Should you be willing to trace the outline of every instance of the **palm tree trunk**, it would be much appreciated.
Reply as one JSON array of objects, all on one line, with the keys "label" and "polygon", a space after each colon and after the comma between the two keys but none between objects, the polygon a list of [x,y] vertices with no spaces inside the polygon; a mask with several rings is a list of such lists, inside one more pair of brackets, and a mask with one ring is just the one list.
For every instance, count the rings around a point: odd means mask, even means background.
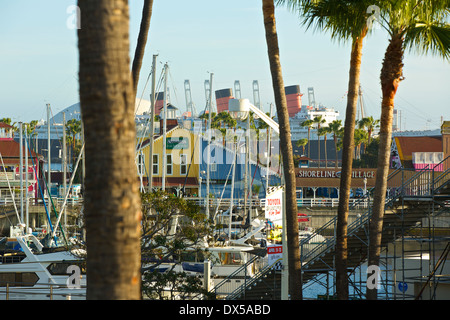
[{"label": "palm tree trunk", "polygon": [[308,158],[309,158],[311,157],[310,152],[310,127],[308,127]]},{"label": "palm tree trunk", "polygon": [[333,137],[335,148],[335,167],[337,170],[338,166],[338,153],[337,138],[335,134]]},{"label": "palm tree trunk", "polygon": [[[399,83],[402,79],[403,59],[403,39],[401,35],[394,34],[391,39],[386,51],[380,76],[382,91],[382,99],[380,123],[380,141],[378,153],[378,162],[374,192],[374,202],[369,229],[369,251],[368,264],[378,266],[380,255],[386,192],[387,188],[387,178],[389,171],[389,164],[391,140],[394,103],[394,99]],[[377,300],[377,288],[367,290],[367,300]]]},{"label": "palm tree trunk", "polygon": [[267,46],[276,106],[279,124],[282,161],[285,180],[286,218],[286,226],[288,257],[289,285],[289,293],[292,300],[302,300],[302,295],[301,265],[300,260],[299,237],[297,214],[295,166],[294,166],[292,145],[288,111],[281,68],[275,18],[275,10],[273,0],[263,0],[263,12]]},{"label": "palm tree trunk", "polygon": [[317,129],[318,146],[318,166],[320,169],[320,138],[319,134],[320,124]]},{"label": "palm tree trunk", "polygon": [[129,9],[127,0],[101,0],[95,1],[79,0],[82,28],[78,30],[80,100],[85,136],[86,171],[84,203],[86,222],[87,262],[87,298],[111,300],[126,299],[140,299],[140,228],[141,214],[139,188],[135,164],[135,126],[134,117],[135,103],[130,68],[129,45]]},{"label": "palm tree trunk", "polygon": [[354,141],[355,121],[356,115],[361,62],[362,54],[363,41],[366,31],[363,31],[362,35],[353,41],[352,45],[347,100],[346,114],[344,130],[342,158],[342,166],[340,184],[339,201],[337,217],[336,236],[336,254],[335,258],[336,268],[336,284],[337,298],[340,300],[348,300],[347,256],[347,242],[348,210],[350,194]]},{"label": "palm tree trunk", "polygon": [[145,46],[147,42],[148,33],[152,12],[153,0],[144,0],[144,4],[142,12],[142,16],[141,20],[140,29],[137,42],[135,53],[132,65],[132,72],[133,86],[134,96],[136,95],[139,78],[140,71],[145,51]]}]

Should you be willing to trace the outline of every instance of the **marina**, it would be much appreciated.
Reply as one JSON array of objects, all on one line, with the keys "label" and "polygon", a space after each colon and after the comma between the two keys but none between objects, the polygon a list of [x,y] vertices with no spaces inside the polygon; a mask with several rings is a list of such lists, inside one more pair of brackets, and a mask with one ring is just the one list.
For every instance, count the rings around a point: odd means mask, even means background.
[{"label": "marina", "polygon": [[[262,1],[258,4],[239,1],[196,3],[177,1],[79,1],[71,5],[52,0],[42,3],[29,3],[26,8],[14,2],[3,5],[5,29],[0,27],[4,40],[0,114],[0,300],[108,300],[183,301],[180,308],[166,308],[181,315],[248,314],[280,315],[268,301],[309,300],[370,300],[401,301],[450,300],[450,127],[448,101],[450,42],[449,7],[445,2],[389,1]],[[198,306],[214,300],[225,308]]]},{"label": "marina", "polygon": [[[215,241],[204,242],[201,249],[204,253],[193,259],[178,260],[173,257],[157,263],[144,263],[143,268],[164,273],[169,271],[187,274],[203,281],[203,288],[219,299],[240,299],[254,297],[247,290],[263,275],[273,277],[272,294],[257,297],[261,299],[281,297],[283,261],[282,221],[283,201],[280,173],[274,168],[264,168],[265,158],[252,160],[245,147],[228,146],[219,140],[214,149],[214,171],[203,156],[208,143],[193,143],[205,139],[203,135],[194,133],[178,124],[167,132],[167,138],[177,142],[166,150],[166,156],[170,153],[173,166],[170,174],[166,163],[165,178],[146,175],[151,167],[147,164],[149,142],[140,138],[137,150],[137,172],[143,192],[148,192],[150,177],[153,182],[152,188],[172,191],[175,196],[195,204],[222,226],[214,237]],[[3,171],[9,189],[2,189],[4,214],[23,229],[12,228],[3,240],[4,250],[0,272],[3,284],[2,299],[84,299],[86,279],[82,275],[76,291],[70,287],[68,267],[82,263],[82,256],[58,247],[49,239],[51,234],[62,236],[70,229],[76,231],[77,217],[82,211],[83,200],[79,185],[72,183],[74,175],[69,171],[70,177],[64,187],[55,170],[51,176],[54,187],[46,190],[52,197],[35,198],[36,192],[27,194],[25,198],[28,206],[20,205],[20,216],[16,204],[17,198],[7,192],[15,182],[24,183],[25,179],[17,181],[17,176]],[[308,267],[317,257],[329,252],[328,246],[334,241],[336,213],[339,201],[340,168],[312,168],[304,161],[303,168],[296,168],[297,186],[297,204],[299,211],[299,242],[306,282],[304,290],[307,299],[332,299],[334,291],[331,280],[335,271]],[[414,265],[415,256],[428,262],[431,248],[418,250],[416,245],[415,253],[411,255],[402,248],[401,254],[387,255],[384,285],[386,289],[379,293],[388,299],[408,298],[416,295],[423,276],[409,271],[401,275],[389,269],[398,270],[393,265],[403,264]],[[393,169],[388,182],[388,192],[395,200],[400,193],[417,198],[422,192],[427,198],[430,181],[444,181],[444,186],[448,184],[446,159],[433,163],[432,169],[405,170]],[[445,208],[432,218],[432,226],[426,216],[411,229],[388,245],[386,251],[391,252],[400,242],[415,243],[436,243],[436,249],[441,250],[449,231],[448,212]],[[349,224],[360,225],[372,206],[371,195],[377,168],[369,169],[354,169],[352,175],[355,192],[350,200]],[[45,221],[45,212],[56,203],[59,212],[68,211],[71,222],[58,231],[54,230],[61,220],[61,216]],[[366,267],[362,263],[352,274],[355,287],[352,296],[364,291],[363,284],[367,282]],[[446,276],[439,278],[441,291],[425,291],[429,295],[446,296]],[[35,169],[30,171],[28,183],[35,184],[31,190],[40,190],[33,173],[39,172]],[[162,152],[157,133],[153,145],[153,156]],[[184,173],[185,179],[179,178],[178,186],[169,179],[176,172]],[[413,293],[395,286],[399,283],[410,283],[409,288],[415,288]],[[27,229],[21,223],[24,213],[32,222]],[[78,229],[72,241],[83,241],[82,232]],[[42,162],[38,167],[44,180],[48,175]],[[209,184],[201,181],[210,169]],[[255,182],[264,188],[258,192],[252,187]],[[6,129],[4,139],[14,141]],[[172,235],[177,233],[177,222],[173,223]],[[65,272],[58,266],[58,261],[64,262]],[[26,282],[24,288],[16,284],[17,280]],[[185,184],[190,175],[195,183]],[[13,270],[17,270],[13,280],[9,280]],[[160,175],[160,170],[151,170],[155,176]],[[421,229],[413,233],[415,238],[409,238],[413,229]],[[76,167],[84,160],[79,155]],[[204,296],[193,294],[191,298],[198,299]],[[433,237],[434,232],[439,232],[439,240]],[[420,266],[421,274],[430,273]],[[247,140],[236,140],[245,146]],[[23,234],[28,228],[34,234]],[[316,274],[309,282],[309,273]],[[406,278],[420,281],[405,282]],[[152,168],[159,167],[157,159]],[[47,248],[40,242],[46,239]],[[36,153],[35,159],[44,159]],[[222,158],[218,157],[220,149],[223,153]],[[204,196],[208,188],[210,197]],[[184,153],[172,153],[181,149]],[[192,162],[178,161],[183,158]],[[11,243],[17,244],[13,251]],[[420,237],[427,233],[429,238]],[[24,272],[18,273],[23,266]]]}]

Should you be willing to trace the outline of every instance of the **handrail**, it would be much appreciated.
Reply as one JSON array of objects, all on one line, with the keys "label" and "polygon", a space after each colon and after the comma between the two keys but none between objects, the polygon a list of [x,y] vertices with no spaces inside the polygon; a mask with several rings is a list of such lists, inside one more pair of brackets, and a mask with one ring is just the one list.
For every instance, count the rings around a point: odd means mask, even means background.
[{"label": "handrail", "polygon": [[[450,161],[450,156],[449,156],[431,169],[427,167],[420,170],[403,183],[402,184],[401,188],[393,194],[389,194],[389,198],[386,199],[386,206],[390,205],[404,194],[404,190],[420,177],[431,170],[434,171],[441,164],[447,161]],[[314,248],[304,255],[303,254],[303,249],[301,255],[301,260],[307,263],[313,259],[308,260],[311,256],[316,257],[323,253],[331,248],[334,248],[336,241],[335,237],[332,238],[327,240],[320,244],[315,245]],[[372,211],[369,210],[348,226],[348,236],[352,235],[364,224],[370,219]],[[336,226],[337,216],[336,216],[314,232],[299,243],[301,247],[305,246],[312,238],[330,227],[331,225]],[[388,176],[388,181],[392,179],[401,173],[404,173],[402,168],[397,169]],[[446,170],[437,177],[440,179],[435,179],[434,182],[438,181],[444,176],[448,175],[448,170]],[[428,190],[434,190],[436,189],[433,185],[433,188]],[[372,191],[374,187],[369,190]]]},{"label": "handrail", "polygon": [[240,286],[236,289],[230,294],[226,297],[226,300],[232,300],[237,297],[238,297],[249,287],[255,283],[259,279],[270,271],[281,259],[275,260],[272,264],[268,265],[255,274],[255,276],[249,279],[245,284]]},{"label": "handrail", "polygon": [[[313,237],[319,235],[331,227],[335,230],[337,220],[336,216],[327,222],[309,236],[300,241],[301,253],[301,260],[303,265],[306,265],[311,262],[328,250],[335,247],[336,241],[335,237],[329,238],[319,244],[314,244],[314,247],[308,252],[304,254],[303,249]],[[431,170],[433,171],[433,187],[427,190],[434,191],[436,188],[437,182],[445,178],[450,172],[448,169],[443,172],[438,176],[434,178],[435,169],[442,163],[450,159],[450,156],[449,156],[431,169],[425,168],[418,171],[405,181],[402,176],[402,184],[399,191],[397,188],[394,193],[390,194],[386,200],[386,206],[391,204],[402,196],[406,187],[410,185]],[[248,287],[257,281],[262,276],[272,269],[276,262],[267,266],[259,271],[254,277],[228,295],[226,299],[232,299],[237,297]],[[370,218],[372,211],[369,209],[359,218],[349,225],[348,230],[348,235],[352,235],[360,229],[362,225],[366,224]],[[398,175],[404,173],[404,169],[398,168],[388,175],[387,182],[393,179]],[[367,201],[368,196],[366,195],[374,190],[374,188],[370,188],[365,196],[352,204],[349,209],[357,206],[359,202]]]},{"label": "handrail", "polygon": [[229,280],[234,278],[236,275],[246,271],[246,269],[258,259],[262,257],[258,256],[254,255],[256,256],[253,257],[243,265],[237,269],[220,282],[210,290],[210,293],[214,293],[216,294],[218,290],[219,289],[229,282]]}]

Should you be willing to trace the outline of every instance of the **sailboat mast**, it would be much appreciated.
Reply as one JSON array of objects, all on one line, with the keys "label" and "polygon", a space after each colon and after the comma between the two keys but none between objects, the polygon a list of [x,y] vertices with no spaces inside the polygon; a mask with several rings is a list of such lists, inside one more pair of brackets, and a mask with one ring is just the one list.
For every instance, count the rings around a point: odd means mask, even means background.
[{"label": "sailboat mast", "polygon": [[211,124],[212,102],[212,87],[213,73],[211,73],[210,76],[210,81],[209,99],[209,104],[208,125],[208,140],[207,165],[207,187],[206,191],[207,195],[206,214],[206,215],[208,219],[210,218],[209,205],[210,182],[210,157],[211,149],[210,151],[211,141]]},{"label": "sailboat mast", "polygon": [[[269,171],[270,162],[271,146],[271,134],[272,130],[270,126],[268,126],[267,131],[268,129],[267,144],[267,151],[266,170],[266,192],[267,192],[269,185],[269,176],[270,178]],[[272,118],[272,114],[273,110],[272,109],[273,105],[271,102],[270,107],[270,118]]]},{"label": "sailboat mast", "polygon": [[166,154],[166,139],[167,121],[166,123],[167,117],[167,111],[166,113],[167,107],[167,81],[168,69],[168,65],[166,62],[165,66],[164,85],[164,92],[163,113],[163,118],[164,116],[163,123],[163,164],[162,169],[163,167],[162,178],[162,190],[165,191],[165,184],[166,172],[167,168],[166,167],[167,163]]},{"label": "sailboat mast", "polygon": [[25,144],[25,162],[24,160],[25,166],[25,218],[26,216],[25,223],[25,232],[26,234],[28,229],[29,223],[29,217],[28,188],[28,144],[29,146],[28,139],[28,135],[27,131],[28,127],[26,123],[24,132],[25,134],[25,140],[24,138]]},{"label": "sailboat mast", "polygon": [[155,106],[155,99],[156,77],[156,59],[157,55],[153,55],[152,74],[152,84],[151,101],[150,124],[150,134],[149,157],[149,172],[148,191],[151,192],[153,187],[153,151],[154,129]]},{"label": "sailboat mast", "polygon": [[20,186],[20,222],[21,224],[24,220],[24,213],[23,208],[24,204],[23,197],[23,123],[19,121],[19,145],[20,149],[19,154],[20,159],[19,160],[19,166]]},{"label": "sailboat mast", "polygon": [[[66,161],[67,161],[66,156],[66,123],[65,112],[63,112],[63,152],[62,156],[63,162],[63,195],[65,196],[67,192],[67,181],[66,183],[67,178]],[[66,210],[64,207],[64,220],[65,228],[67,228],[67,219]]]},{"label": "sailboat mast", "polygon": [[48,197],[49,203],[50,205],[51,193],[51,150],[50,131],[50,104],[47,104],[47,145],[48,151],[47,149],[48,161],[48,169],[47,167],[48,173]]}]

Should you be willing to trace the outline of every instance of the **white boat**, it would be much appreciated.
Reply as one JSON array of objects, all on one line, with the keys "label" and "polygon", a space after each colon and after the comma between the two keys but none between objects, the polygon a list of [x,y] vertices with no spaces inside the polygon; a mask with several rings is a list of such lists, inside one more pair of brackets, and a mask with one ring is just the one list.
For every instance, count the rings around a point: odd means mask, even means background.
[{"label": "white boat", "polygon": [[86,277],[82,263],[84,251],[80,249],[69,250],[63,247],[45,248],[37,238],[31,234],[26,234],[13,237],[0,239],[2,250],[0,254],[0,300],[73,300],[86,299]]}]

